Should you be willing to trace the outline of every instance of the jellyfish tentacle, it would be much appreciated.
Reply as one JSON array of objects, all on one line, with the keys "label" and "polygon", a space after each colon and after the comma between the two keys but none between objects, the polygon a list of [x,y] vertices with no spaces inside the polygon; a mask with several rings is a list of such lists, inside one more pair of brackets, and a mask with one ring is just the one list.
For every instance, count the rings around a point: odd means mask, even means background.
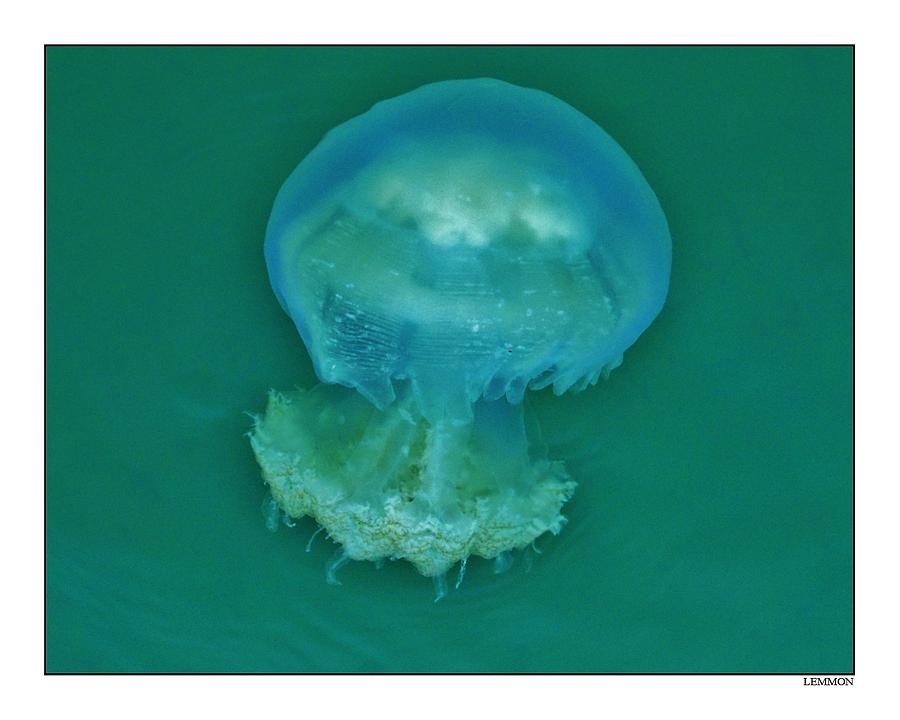
[{"label": "jellyfish tentacle", "polygon": [[320,525],[310,536],[305,548],[305,552],[311,552],[312,546],[315,539],[325,528]]},{"label": "jellyfish tentacle", "polygon": [[281,509],[277,502],[270,492],[267,492],[266,496],[263,500],[261,507],[261,511],[263,514],[266,529],[272,533],[277,532],[279,525],[279,518],[281,514]]},{"label": "jellyfish tentacle", "polygon": [[434,603],[436,603],[448,595],[448,591],[446,573],[442,573],[432,577],[433,581],[435,593]]},{"label": "jellyfish tentacle", "polygon": [[495,556],[494,569],[494,574],[503,574],[511,567],[513,560],[511,553],[508,551],[504,551]]},{"label": "jellyfish tentacle", "polygon": [[455,585],[455,589],[459,589],[463,581],[465,574],[468,556],[460,560],[460,565],[457,578]]},{"label": "jellyfish tentacle", "polygon": [[351,559],[343,548],[339,548],[326,566],[326,582],[331,585],[342,585],[341,581],[337,577],[337,570]]}]

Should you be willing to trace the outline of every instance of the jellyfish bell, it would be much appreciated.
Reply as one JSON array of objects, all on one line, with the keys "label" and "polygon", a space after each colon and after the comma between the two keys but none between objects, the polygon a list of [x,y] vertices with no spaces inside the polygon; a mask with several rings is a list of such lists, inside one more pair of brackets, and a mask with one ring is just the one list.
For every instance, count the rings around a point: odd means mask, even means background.
[{"label": "jellyfish bell", "polygon": [[594,122],[552,95],[490,79],[439,82],[382,103],[331,131],[294,171],[277,196],[266,236],[266,258],[274,290],[301,333],[321,381],[355,388],[382,410],[396,398],[396,381],[409,382],[425,417],[468,420],[477,398],[520,400],[526,388],[552,385],[556,393],[595,381],[604,368],[615,363],[661,309],[668,287],[671,246],[665,218],[649,185],[624,151]]},{"label": "jellyfish bell", "polygon": [[407,557],[426,575],[436,575],[472,554],[494,557],[562,527],[561,508],[575,487],[561,463],[548,460],[533,418],[522,401],[528,388],[552,387],[557,394],[589,385],[614,366],[660,311],[668,289],[672,248],[665,218],[652,190],[628,155],[594,122],[552,95],[488,79],[439,82],[386,101],[329,132],[288,178],[278,195],[266,232],[265,255],[274,292],[300,332],[323,386],[307,392],[274,394],[251,439],[276,501],[292,516],[313,515],[353,558]]}]

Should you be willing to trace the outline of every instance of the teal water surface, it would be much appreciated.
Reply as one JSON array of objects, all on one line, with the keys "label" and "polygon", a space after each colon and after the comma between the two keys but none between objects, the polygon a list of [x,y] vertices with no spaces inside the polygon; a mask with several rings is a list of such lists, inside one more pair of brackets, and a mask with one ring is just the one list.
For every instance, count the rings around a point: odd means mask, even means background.
[{"label": "teal water surface", "polygon": [[[47,49],[47,303],[46,642],[48,671],[445,672],[850,672],[852,667],[852,51],[848,48],[52,48]],[[536,394],[536,402],[553,455],[565,459],[579,485],[561,536],[542,539],[530,565],[522,556],[501,576],[485,561],[471,561],[462,587],[435,604],[432,585],[405,563],[345,565],[338,586],[326,585],[323,570],[336,548],[320,534],[305,553],[311,521],[270,534],[260,509],[266,494],[245,434],[270,388],[308,387],[316,381],[301,340],[270,289],[261,249],[274,195],[288,174],[328,129],[384,99],[440,79],[489,76],[550,92],[599,122],[638,163],[667,213],[673,240],[673,269],[668,304],[608,381],[577,395]]]}]

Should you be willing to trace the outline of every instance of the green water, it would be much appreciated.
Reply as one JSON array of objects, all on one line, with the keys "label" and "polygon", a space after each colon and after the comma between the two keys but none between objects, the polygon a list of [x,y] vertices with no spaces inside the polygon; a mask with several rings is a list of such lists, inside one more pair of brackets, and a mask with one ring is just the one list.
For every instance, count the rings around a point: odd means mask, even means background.
[{"label": "green water", "polygon": [[[282,671],[847,672],[852,671],[852,54],[848,48],[50,48],[47,52],[47,667],[48,671]],[[490,76],[551,92],[597,120],[634,158],[661,199],[673,236],[673,273],[668,305],[609,380],[575,397],[540,393],[537,403],[554,456],[565,458],[579,486],[561,536],[544,540],[529,573],[522,558],[501,576],[485,561],[471,561],[462,587],[435,605],[431,584],[405,563],[346,565],[338,588],[324,583],[324,567],[336,549],[320,535],[306,554],[311,521],[269,534],[260,510],[265,492],[247,440],[248,412],[263,409],[267,389],[312,385],[315,377],[299,337],[270,290],[261,251],[265,225],[278,186],[326,130],[383,99],[438,79]]]}]

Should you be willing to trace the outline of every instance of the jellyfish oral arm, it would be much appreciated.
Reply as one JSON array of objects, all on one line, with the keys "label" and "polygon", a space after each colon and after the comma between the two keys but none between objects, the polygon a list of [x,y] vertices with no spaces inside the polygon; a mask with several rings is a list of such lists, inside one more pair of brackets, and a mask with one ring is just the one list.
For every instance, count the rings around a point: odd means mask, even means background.
[{"label": "jellyfish oral arm", "polygon": [[337,386],[319,385],[308,391],[271,394],[265,416],[260,418],[251,435],[252,445],[275,501],[293,518],[310,516],[323,526],[351,559],[377,561],[384,558],[409,560],[424,575],[436,577],[471,555],[492,558],[508,550],[524,548],[545,532],[558,533],[566,520],[560,510],[576,488],[561,462],[545,459],[535,420],[523,404],[511,405],[503,400],[476,404],[472,423],[430,423],[417,413],[412,396],[402,397],[386,411],[378,411],[355,391]]}]

